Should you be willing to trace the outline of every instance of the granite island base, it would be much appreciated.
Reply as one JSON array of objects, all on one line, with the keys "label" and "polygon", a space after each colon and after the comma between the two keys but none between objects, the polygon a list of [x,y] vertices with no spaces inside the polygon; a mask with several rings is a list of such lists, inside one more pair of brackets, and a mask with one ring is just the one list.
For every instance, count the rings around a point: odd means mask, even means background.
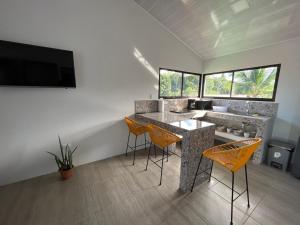
[{"label": "granite island base", "polygon": [[[200,157],[203,151],[213,146],[214,142],[215,128],[215,124],[197,120],[191,119],[188,119],[183,116],[168,112],[161,113],[155,112],[156,113],[135,114],[136,119],[140,120],[146,123],[150,123],[155,124],[172,132],[183,136],[182,145],[181,161],[180,184],[180,190],[186,192],[190,190]],[[197,185],[203,182],[208,179],[208,175],[204,174],[197,177],[195,185]],[[210,163],[209,160],[203,160],[201,165],[204,169],[210,167]],[[191,118],[191,115],[187,115]]]}]

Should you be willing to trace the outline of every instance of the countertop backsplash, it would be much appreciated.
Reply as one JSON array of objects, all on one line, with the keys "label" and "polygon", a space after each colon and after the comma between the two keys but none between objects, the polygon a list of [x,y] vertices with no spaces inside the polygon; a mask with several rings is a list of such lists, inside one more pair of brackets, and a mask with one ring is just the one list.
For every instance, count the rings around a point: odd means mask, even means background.
[{"label": "countertop backsplash", "polygon": [[257,101],[236,100],[222,99],[213,99],[212,102],[214,106],[228,106],[228,111],[234,113],[240,112],[252,114],[258,114],[264,116],[271,117],[275,117],[277,113],[278,109],[278,103],[273,102]]},{"label": "countertop backsplash", "polygon": [[135,100],[134,105],[135,103],[135,113],[143,113],[158,112],[158,100]]},{"label": "countertop backsplash", "polygon": [[188,103],[188,99],[186,98],[184,99],[166,99],[164,100],[165,108],[166,111],[181,111],[185,109],[187,109]]},{"label": "countertop backsplash", "polygon": [[[212,99],[212,105],[217,106],[228,106],[228,111],[232,113],[247,113],[250,115],[254,114],[258,114],[262,116],[272,117],[276,117],[278,109],[278,103],[273,102],[255,101],[238,100],[220,99]],[[158,100],[135,100],[135,112],[139,113],[158,112]],[[188,98],[181,99],[164,99],[164,111],[180,111],[186,109],[188,106]]]}]

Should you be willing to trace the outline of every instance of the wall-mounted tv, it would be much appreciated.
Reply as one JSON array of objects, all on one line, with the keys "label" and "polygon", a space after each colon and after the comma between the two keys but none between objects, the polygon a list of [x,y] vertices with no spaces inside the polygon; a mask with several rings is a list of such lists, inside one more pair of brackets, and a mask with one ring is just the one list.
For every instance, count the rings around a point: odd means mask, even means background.
[{"label": "wall-mounted tv", "polygon": [[29,86],[52,87],[76,87],[75,72],[74,65],[73,52],[71,51],[57,49],[45,47],[31,45],[12,42],[4,41],[0,41],[0,85],[9,86]]}]

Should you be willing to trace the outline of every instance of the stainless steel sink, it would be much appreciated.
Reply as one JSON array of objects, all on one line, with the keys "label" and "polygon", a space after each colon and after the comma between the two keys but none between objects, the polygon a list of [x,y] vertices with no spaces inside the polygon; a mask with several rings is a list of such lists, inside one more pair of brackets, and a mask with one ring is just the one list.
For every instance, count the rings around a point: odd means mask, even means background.
[{"label": "stainless steel sink", "polygon": [[246,116],[254,117],[258,117],[263,116],[257,113],[250,114],[245,112],[237,111],[233,111],[235,112],[229,112],[229,113],[237,115]]}]

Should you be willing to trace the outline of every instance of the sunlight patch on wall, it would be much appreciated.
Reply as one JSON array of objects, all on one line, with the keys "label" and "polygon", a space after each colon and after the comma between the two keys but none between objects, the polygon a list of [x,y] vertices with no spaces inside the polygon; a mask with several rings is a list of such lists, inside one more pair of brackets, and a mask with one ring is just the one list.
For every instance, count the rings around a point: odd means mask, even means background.
[{"label": "sunlight patch on wall", "polygon": [[158,74],[148,61],[146,60],[139,50],[135,47],[133,53],[134,55],[143,66],[157,79],[159,79],[159,75]]}]

